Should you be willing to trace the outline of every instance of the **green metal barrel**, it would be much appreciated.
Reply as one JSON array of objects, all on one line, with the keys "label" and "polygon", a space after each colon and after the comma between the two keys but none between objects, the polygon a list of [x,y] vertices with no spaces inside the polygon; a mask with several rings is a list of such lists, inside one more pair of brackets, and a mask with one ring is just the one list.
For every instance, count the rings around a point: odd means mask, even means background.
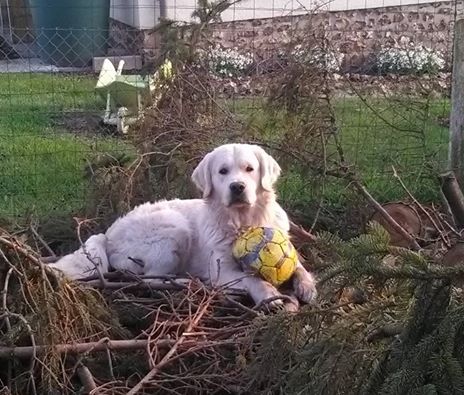
[{"label": "green metal barrel", "polygon": [[62,67],[79,67],[88,66],[91,62],[93,57],[105,55],[108,48],[110,0],[30,0],[31,10],[40,57],[46,63]]}]

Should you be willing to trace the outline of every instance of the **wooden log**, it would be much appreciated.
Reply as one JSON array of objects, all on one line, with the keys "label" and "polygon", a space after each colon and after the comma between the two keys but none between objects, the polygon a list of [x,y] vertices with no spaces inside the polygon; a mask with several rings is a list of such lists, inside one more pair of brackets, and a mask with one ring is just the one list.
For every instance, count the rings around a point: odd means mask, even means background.
[{"label": "wooden log", "polygon": [[464,264],[464,242],[459,242],[455,245],[449,250],[445,254],[442,259],[442,263],[444,266],[451,267]]},{"label": "wooden log", "polygon": [[354,186],[368,201],[391,227],[393,229],[405,239],[408,243],[409,248],[418,252],[421,248],[415,238],[410,234],[393,218],[389,214],[383,207],[369,192],[359,181],[355,180],[351,182]]},{"label": "wooden log", "polygon": [[[421,219],[417,212],[409,205],[402,203],[388,203],[381,206],[408,234],[415,238],[420,236],[422,232],[422,224]],[[398,232],[385,218],[382,214],[376,211],[369,220],[374,221],[380,224],[389,234],[391,239],[390,244],[394,246],[409,248],[411,245],[410,239],[404,237],[404,233]]]},{"label": "wooden log", "polygon": [[448,202],[451,211],[455,221],[456,225],[460,230],[464,228],[464,196],[460,187],[457,179],[453,172],[448,172],[440,176],[442,190],[445,197]]}]

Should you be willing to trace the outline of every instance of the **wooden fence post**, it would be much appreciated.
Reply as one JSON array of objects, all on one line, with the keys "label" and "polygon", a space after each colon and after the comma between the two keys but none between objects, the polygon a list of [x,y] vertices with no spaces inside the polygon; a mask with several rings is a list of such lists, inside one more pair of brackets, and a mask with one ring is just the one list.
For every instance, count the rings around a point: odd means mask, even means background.
[{"label": "wooden fence post", "polygon": [[459,19],[455,22],[454,31],[453,60],[451,98],[450,130],[449,149],[449,160],[448,165],[450,170],[454,171],[461,187],[464,187],[464,121],[464,19]]}]

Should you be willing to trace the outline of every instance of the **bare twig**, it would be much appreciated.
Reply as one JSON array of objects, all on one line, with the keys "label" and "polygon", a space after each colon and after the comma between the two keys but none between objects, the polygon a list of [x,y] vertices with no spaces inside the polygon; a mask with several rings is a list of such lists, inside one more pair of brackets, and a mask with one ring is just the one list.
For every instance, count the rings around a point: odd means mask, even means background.
[{"label": "bare twig", "polygon": [[179,347],[185,342],[186,338],[185,333],[190,333],[197,326],[199,322],[208,310],[210,306],[211,300],[211,295],[203,304],[196,313],[194,317],[188,325],[186,329],[183,333],[177,340],[173,346],[166,354],[159,363],[155,365],[147,375],[143,377],[141,381],[128,392],[127,395],[134,395],[141,391],[145,385],[149,383],[156,374],[166,365],[171,362],[171,360]]},{"label": "bare twig", "polygon": [[174,284],[170,282],[169,283],[161,281],[153,280],[145,280],[129,282],[111,282],[105,281],[104,285],[100,280],[92,280],[90,281],[83,282],[85,285],[96,288],[100,288],[111,290],[116,290],[129,289],[133,290],[138,289],[148,289],[161,291],[162,290],[178,290],[185,289],[187,285],[183,285],[178,283]]},{"label": "bare twig", "polygon": [[86,246],[82,239],[81,234],[81,227],[83,223],[88,222],[88,220],[83,221],[76,218],[74,218],[77,223],[77,236],[81,247],[86,257],[94,266],[102,287],[103,289],[106,288],[107,282],[104,277],[103,273],[101,269],[101,258],[97,257],[92,257],[88,251],[86,250]]},{"label": "bare twig", "polygon": [[114,382],[116,379],[114,373],[112,357],[112,355],[111,351],[108,347],[106,350],[106,355],[108,363],[108,367],[110,376]]},{"label": "bare twig", "polygon": [[[7,298],[8,292],[9,280],[13,271],[13,267],[12,269],[11,266],[7,273],[4,280],[4,284],[2,292],[2,310],[3,310],[2,314],[4,313],[8,313],[9,311],[7,305]],[[5,320],[6,326],[8,331],[11,331],[11,325],[8,314],[5,314]]]},{"label": "bare twig", "polygon": [[19,319],[23,323],[27,330],[31,341],[31,346],[29,347],[30,351],[28,357],[30,360],[30,365],[28,373],[29,375],[29,380],[31,384],[33,395],[37,395],[36,385],[35,384],[34,373],[37,356],[37,348],[34,333],[28,321],[23,315],[7,311],[3,313],[0,317],[0,319],[7,316]]},{"label": "bare twig", "polygon": [[[9,250],[11,250],[20,254],[26,259],[27,259],[41,268],[42,264],[37,254],[33,251],[24,247],[17,242],[13,238],[9,238],[0,236],[0,244],[2,244]],[[8,234],[4,230],[3,233]]]},{"label": "bare twig", "polygon": [[[7,298],[8,292],[9,280],[13,271],[13,267],[10,267],[5,277],[4,282],[4,286],[2,292],[2,314],[7,312],[9,311],[7,305]],[[12,377],[12,362],[8,361],[7,383],[9,387],[11,385]],[[10,333],[12,328],[8,313],[5,316],[5,322],[8,333]]]},{"label": "bare twig", "polygon": [[52,257],[56,258],[56,256],[54,252],[41,236],[40,236],[35,227],[32,223],[30,226],[30,229],[34,236],[42,245],[48,252],[50,255],[50,257]]}]

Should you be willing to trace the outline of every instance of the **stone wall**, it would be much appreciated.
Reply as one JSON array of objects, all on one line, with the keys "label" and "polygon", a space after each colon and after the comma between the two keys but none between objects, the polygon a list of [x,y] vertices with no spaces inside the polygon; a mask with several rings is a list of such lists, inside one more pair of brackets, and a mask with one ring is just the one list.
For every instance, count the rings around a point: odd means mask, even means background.
[{"label": "stone wall", "polygon": [[[360,70],[371,55],[382,45],[403,45],[411,42],[428,46],[442,52],[446,58],[450,59],[452,39],[452,27],[454,19],[454,1],[440,2],[401,6],[343,11],[323,12],[317,14],[235,21],[215,24],[210,40],[226,47],[236,47],[241,50],[254,53],[264,58],[274,53],[287,42],[291,42],[299,35],[316,28],[323,28],[333,49],[345,54],[344,66],[345,71]],[[126,39],[123,38],[124,32],[113,23],[112,35],[116,33],[119,48],[124,47],[121,43],[129,41],[131,45],[126,45],[129,54],[143,54],[147,60],[154,56],[159,48],[159,38],[151,31],[142,32],[142,37],[128,35]],[[463,2],[459,1],[461,8]]]},{"label": "stone wall", "polygon": [[330,47],[345,54],[344,69],[360,68],[366,61],[381,45],[403,45],[411,42],[428,46],[442,52],[446,58],[450,58],[452,39],[451,31],[454,19],[454,3],[449,1],[417,5],[317,13],[319,14],[288,17],[283,17],[223,23],[215,26],[212,40],[226,47],[236,47],[242,50],[251,50],[256,53],[263,54],[275,52],[277,47],[287,42],[295,41],[295,37],[305,32],[322,28],[329,40]]}]

